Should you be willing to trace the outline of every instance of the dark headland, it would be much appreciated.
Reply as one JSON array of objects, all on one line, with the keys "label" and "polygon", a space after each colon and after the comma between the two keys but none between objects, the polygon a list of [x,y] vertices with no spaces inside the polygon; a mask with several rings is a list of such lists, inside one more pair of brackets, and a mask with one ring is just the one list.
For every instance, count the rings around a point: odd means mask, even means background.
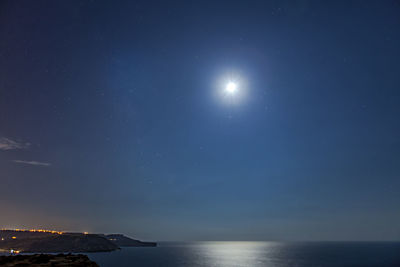
[{"label": "dark headland", "polygon": [[154,247],[158,244],[154,242],[145,242],[129,238],[121,234],[106,235],[104,234],[70,233],[64,232],[37,230],[0,230],[0,250],[1,250],[13,253],[49,253],[72,252],[76,253],[87,252],[105,252],[117,250],[121,247]]}]

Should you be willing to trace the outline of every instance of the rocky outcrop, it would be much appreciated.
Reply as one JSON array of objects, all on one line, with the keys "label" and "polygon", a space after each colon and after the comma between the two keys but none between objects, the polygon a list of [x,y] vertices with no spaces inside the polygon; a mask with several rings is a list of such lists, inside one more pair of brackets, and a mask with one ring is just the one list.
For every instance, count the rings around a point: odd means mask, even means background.
[{"label": "rocky outcrop", "polygon": [[92,261],[85,255],[80,254],[76,255],[67,254],[69,255],[61,254],[56,255],[42,254],[37,254],[33,255],[27,255],[5,256],[0,256],[0,266],[5,267],[23,266],[40,267],[87,267],[99,267],[96,263]]}]

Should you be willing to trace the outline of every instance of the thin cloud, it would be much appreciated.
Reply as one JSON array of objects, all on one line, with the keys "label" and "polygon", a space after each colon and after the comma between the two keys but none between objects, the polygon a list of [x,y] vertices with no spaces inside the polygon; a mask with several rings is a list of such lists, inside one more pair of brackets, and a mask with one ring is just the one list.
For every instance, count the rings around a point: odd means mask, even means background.
[{"label": "thin cloud", "polygon": [[39,166],[47,166],[45,167],[52,165],[49,163],[44,162],[32,161],[17,160],[13,160],[13,162],[21,164],[25,164]]},{"label": "thin cloud", "polygon": [[0,150],[14,150],[27,148],[30,144],[28,143],[24,143],[18,142],[8,138],[2,137],[0,137]]}]

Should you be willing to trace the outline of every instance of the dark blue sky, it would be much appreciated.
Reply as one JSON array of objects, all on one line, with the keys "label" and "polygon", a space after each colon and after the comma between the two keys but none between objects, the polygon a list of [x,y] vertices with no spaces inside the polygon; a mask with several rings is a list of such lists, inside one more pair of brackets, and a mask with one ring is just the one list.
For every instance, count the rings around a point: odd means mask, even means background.
[{"label": "dark blue sky", "polygon": [[[179,2],[119,1],[1,1],[0,9],[0,227],[44,228],[98,232],[122,232],[137,238],[159,240],[400,240],[400,2],[388,1],[187,1]],[[229,74],[240,80],[238,89],[247,94],[234,103],[217,96],[220,84]]]}]

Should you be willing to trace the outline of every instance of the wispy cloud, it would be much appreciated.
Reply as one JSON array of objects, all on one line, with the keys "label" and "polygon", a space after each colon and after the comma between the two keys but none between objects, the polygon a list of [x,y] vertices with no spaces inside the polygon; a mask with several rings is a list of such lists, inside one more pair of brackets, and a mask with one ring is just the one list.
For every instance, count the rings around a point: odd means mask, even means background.
[{"label": "wispy cloud", "polygon": [[21,164],[25,164],[39,166],[47,166],[45,167],[52,165],[49,163],[44,162],[32,161],[17,160],[13,160],[13,162]]},{"label": "wispy cloud", "polygon": [[2,137],[0,137],[0,150],[11,150],[22,149],[26,148],[31,144],[27,143],[24,143],[18,142],[8,138]]},{"label": "wispy cloud", "polygon": [[[29,147],[31,143],[24,143],[17,141],[4,137],[0,137],[0,150],[14,150],[25,149]],[[44,162],[34,161],[16,160],[12,160],[12,162],[20,164],[32,165],[37,166],[44,166],[46,167],[51,165],[50,163]]]}]

